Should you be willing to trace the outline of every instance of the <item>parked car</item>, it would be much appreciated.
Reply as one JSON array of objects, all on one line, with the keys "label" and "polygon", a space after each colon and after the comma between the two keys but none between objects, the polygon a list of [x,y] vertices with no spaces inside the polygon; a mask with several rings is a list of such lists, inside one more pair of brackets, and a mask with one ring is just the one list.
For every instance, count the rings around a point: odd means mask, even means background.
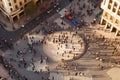
[{"label": "parked car", "polygon": [[73,18],[73,16],[69,13],[65,13],[65,17],[70,20],[74,19]]},{"label": "parked car", "polygon": [[71,22],[75,25],[77,25],[77,23],[76,19],[72,19]]},{"label": "parked car", "polygon": [[72,22],[72,24],[76,25],[74,26],[79,26],[79,24],[72,14],[68,12],[66,12],[65,15],[66,18]]}]

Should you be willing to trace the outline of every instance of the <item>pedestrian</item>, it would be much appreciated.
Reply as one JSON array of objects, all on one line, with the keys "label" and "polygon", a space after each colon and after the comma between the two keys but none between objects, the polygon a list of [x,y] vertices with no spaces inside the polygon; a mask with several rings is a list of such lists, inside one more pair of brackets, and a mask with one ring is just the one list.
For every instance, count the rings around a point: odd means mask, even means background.
[{"label": "pedestrian", "polygon": [[19,62],[18,64],[18,68],[22,67],[21,66]]}]

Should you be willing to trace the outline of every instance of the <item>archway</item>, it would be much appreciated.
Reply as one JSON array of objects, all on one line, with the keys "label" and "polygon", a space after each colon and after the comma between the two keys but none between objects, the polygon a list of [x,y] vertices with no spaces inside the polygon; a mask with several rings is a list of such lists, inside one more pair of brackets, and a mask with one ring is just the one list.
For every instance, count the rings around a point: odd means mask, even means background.
[{"label": "archway", "polygon": [[117,36],[120,36],[120,31],[118,31],[117,34]]},{"label": "archway", "polygon": [[116,32],[117,30],[114,26],[111,32]]},{"label": "archway", "polygon": [[106,29],[110,29],[111,28],[111,24],[108,23],[106,27]]},{"label": "archway", "polygon": [[17,22],[18,18],[19,17],[15,16],[13,18],[13,22]]},{"label": "archway", "polygon": [[20,17],[24,15],[24,11],[22,11],[19,15]]},{"label": "archway", "polygon": [[107,24],[106,23],[106,20],[103,19],[101,23],[103,25]]}]

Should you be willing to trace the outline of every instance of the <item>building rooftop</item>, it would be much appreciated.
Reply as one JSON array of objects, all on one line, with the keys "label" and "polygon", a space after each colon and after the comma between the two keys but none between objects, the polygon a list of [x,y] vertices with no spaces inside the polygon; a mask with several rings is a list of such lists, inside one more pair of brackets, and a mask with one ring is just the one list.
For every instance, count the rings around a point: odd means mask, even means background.
[{"label": "building rooftop", "polygon": [[119,1],[120,1],[120,0],[116,0]]}]

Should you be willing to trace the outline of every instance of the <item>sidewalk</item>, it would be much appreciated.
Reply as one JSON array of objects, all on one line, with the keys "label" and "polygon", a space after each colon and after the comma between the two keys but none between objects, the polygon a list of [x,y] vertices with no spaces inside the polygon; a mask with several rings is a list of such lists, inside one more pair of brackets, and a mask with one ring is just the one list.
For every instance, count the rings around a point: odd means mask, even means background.
[{"label": "sidewalk", "polygon": [[59,73],[59,74],[56,72],[50,72],[50,76],[49,79],[52,80],[54,76],[54,80],[72,80],[70,79],[75,80],[93,80],[92,77],[93,76],[88,76],[76,75],[77,76],[73,75],[75,74],[67,75],[67,73]]},{"label": "sidewalk", "polygon": [[117,39],[115,38],[120,39],[120,36],[115,36],[115,33],[113,33],[104,29],[104,26],[97,24],[99,25],[95,25],[94,29],[94,33],[95,32],[99,35],[101,35],[105,37],[105,38],[112,39]]},{"label": "sidewalk", "polygon": [[[3,66],[0,64],[0,77],[5,78],[8,80],[12,80],[10,76]],[[0,78],[0,80],[1,80],[1,79]]]},{"label": "sidewalk", "polygon": [[43,49],[45,53],[46,54],[53,60],[59,62],[61,62],[63,60],[67,61],[68,60],[73,60],[78,58],[83,54],[84,54],[85,45],[83,39],[76,34],[75,32],[61,31],[62,32],[57,32],[53,34],[47,36],[45,40],[45,44],[43,45]]},{"label": "sidewalk", "polygon": [[[12,31],[13,29],[11,28],[13,28],[11,23],[3,16],[1,12],[0,13],[0,24],[2,24],[4,28],[9,30]],[[9,28],[10,26],[10,30]]]},{"label": "sidewalk", "polygon": [[[111,80],[111,79],[107,73],[108,69],[102,70],[101,71],[98,67],[98,64],[102,62],[96,60],[91,57],[87,57],[87,52],[83,57],[75,61],[69,62],[70,65],[66,65],[70,67],[71,64],[72,66],[76,64],[78,64],[77,69],[78,70],[74,70],[72,69],[68,70],[63,68],[64,67],[61,63],[62,67],[61,65],[62,68],[59,69],[58,67],[56,70],[56,65],[51,65],[50,68],[51,71],[63,72],[65,74],[66,73],[67,75],[69,71],[69,73],[74,75],[70,76],[72,75],[66,76],[68,75],[64,76],[59,75],[59,72],[58,75],[54,73],[52,74],[50,74],[50,78],[52,78],[52,76],[56,77],[56,75],[59,76],[56,80],[58,80],[64,77],[64,79],[62,80],[67,80],[68,79],[69,80],[69,78],[73,77],[78,80],[85,80],[83,79],[91,80]],[[74,76],[76,72],[81,73],[83,73],[85,77],[86,76],[90,76],[85,78],[82,76],[80,77],[79,73],[78,75],[74,77]],[[92,79],[91,78],[92,75]],[[59,66],[59,63],[58,64]]]},{"label": "sidewalk", "polygon": [[[2,14],[0,11],[0,19],[1,17],[0,22],[6,30],[10,31],[14,31],[19,29],[23,26],[21,25],[24,25],[30,21],[35,17],[42,13],[43,12],[45,11],[40,11],[40,7],[38,7],[36,12],[31,16],[32,15],[26,16],[24,15],[19,18],[21,19],[17,21],[13,23],[13,24],[8,21]],[[51,6],[49,5],[47,5],[46,8],[46,10]],[[47,3],[46,2],[46,4],[47,4]]]},{"label": "sidewalk", "polygon": [[[65,22],[65,21],[60,18],[58,18],[53,22],[56,22],[58,25],[59,26],[64,29],[69,29],[67,28],[72,27],[70,25]],[[62,23],[63,23],[63,24],[62,25]]]}]

